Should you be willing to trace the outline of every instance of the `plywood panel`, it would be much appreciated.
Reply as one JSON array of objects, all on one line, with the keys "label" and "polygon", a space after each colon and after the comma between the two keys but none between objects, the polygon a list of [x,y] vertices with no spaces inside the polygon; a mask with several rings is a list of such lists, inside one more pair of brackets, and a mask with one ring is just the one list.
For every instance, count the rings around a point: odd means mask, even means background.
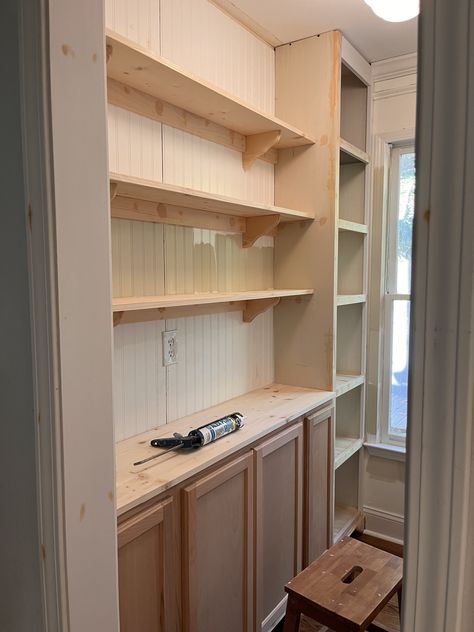
[{"label": "plywood panel", "polygon": [[114,106],[108,105],[108,112],[109,171],[158,181],[162,181],[162,163],[161,124],[146,118]]},{"label": "plywood panel", "polygon": [[366,166],[360,163],[353,163],[351,164],[345,164],[340,166],[340,186],[339,209],[339,218],[363,224],[366,222],[365,211],[365,174]]},{"label": "plywood panel", "polygon": [[163,126],[163,153],[164,157],[163,172],[163,181],[167,183],[234,197],[250,201],[270,204],[274,204],[274,166],[259,160],[246,172],[242,169],[241,155],[237,152],[198,137],[167,126]]},{"label": "plywood panel", "polygon": [[363,370],[362,362],[363,358],[362,351],[362,330],[363,316],[365,309],[365,305],[361,303],[350,305],[344,305],[338,308],[337,337],[337,373],[362,374]]},{"label": "plywood panel", "polygon": [[114,399],[115,440],[118,441],[166,423],[166,371],[162,364],[162,340],[161,333],[164,328],[164,321],[127,325],[114,329],[114,356],[113,375]]},{"label": "plywood panel", "polygon": [[105,0],[105,17],[106,27],[124,36],[146,48],[156,54],[160,54],[160,0]]},{"label": "plywood panel", "polygon": [[268,113],[274,113],[274,50],[206,0],[161,0],[162,55],[177,64]]},{"label": "plywood panel", "polygon": [[237,312],[182,318],[166,322],[166,329],[178,331],[178,364],[168,367],[167,420],[171,421],[273,382],[273,320],[271,311],[258,316],[251,324],[242,324],[241,314]]}]

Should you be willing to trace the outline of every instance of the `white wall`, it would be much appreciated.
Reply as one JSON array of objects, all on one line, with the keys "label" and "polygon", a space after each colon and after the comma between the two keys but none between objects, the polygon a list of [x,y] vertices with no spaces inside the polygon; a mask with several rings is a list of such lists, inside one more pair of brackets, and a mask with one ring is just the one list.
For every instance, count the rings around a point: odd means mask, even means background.
[{"label": "white wall", "polygon": [[[114,331],[114,408],[116,440],[120,440],[267,384],[273,381],[273,316],[271,311],[256,318],[253,323],[243,324],[240,312],[117,326]],[[206,0],[106,0],[106,25],[268,113],[274,112],[274,50]],[[198,229],[112,220],[113,296],[126,296],[269,288],[273,286],[273,238],[263,237],[250,249],[241,249],[241,236]],[[259,161],[246,173],[242,169],[240,153],[109,105],[109,162],[111,171],[264,203],[273,203],[273,165]],[[161,332],[178,329],[178,364],[164,368],[161,361]]]},{"label": "white wall", "polygon": [[44,631],[41,599],[40,546],[36,482],[36,424],[34,408],[27,244],[27,235],[21,143],[21,122],[19,40],[19,3],[7,2],[0,5],[0,66],[3,86],[0,113],[2,124],[2,141],[0,145],[0,164],[2,187],[2,222],[0,232],[0,284],[2,288],[2,307],[0,314],[0,458],[2,477],[0,485],[1,519],[0,560],[0,630],[20,632]]},{"label": "white wall", "polygon": [[[385,140],[391,138],[412,140],[416,121],[416,55],[408,55],[373,64],[374,85],[373,90],[373,115],[372,126],[374,138],[381,137]],[[366,530],[381,536],[403,541],[404,517],[405,464],[398,454],[395,461],[388,453],[365,450],[362,461],[362,495],[364,510],[367,517]],[[372,212],[371,235],[371,283],[369,305],[369,334],[366,426],[369,440],[377,439],[377,416],[380,405],[379,401],[380,389],[380,341],[382,337],[380,329],[380,273],[384,266],[380,261],[383,251],[381,245],[383,237],[380,231],[383,224],[382,217],[383,209],[381,204],[373,205]],[[374,177],[383,180],[383,174],[378,173],[382,167],[375,164]]]}]

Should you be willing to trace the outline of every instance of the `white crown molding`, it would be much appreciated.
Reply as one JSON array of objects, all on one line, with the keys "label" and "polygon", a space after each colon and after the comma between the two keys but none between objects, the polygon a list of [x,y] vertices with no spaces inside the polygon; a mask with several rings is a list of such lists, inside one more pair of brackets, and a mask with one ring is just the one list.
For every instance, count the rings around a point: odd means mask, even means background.
[{"label": "white crown molding", "polygon": [[417,73],[417,53],[403,55],[372,63],[372,73],[374,82],[382,81],[390,79],[398,78]]}]

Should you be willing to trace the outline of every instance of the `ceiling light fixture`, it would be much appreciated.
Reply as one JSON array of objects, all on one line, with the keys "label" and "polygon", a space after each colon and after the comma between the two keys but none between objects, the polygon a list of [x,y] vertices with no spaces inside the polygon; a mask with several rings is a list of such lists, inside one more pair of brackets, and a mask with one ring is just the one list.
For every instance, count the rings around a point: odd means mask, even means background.
[{"label": "ceiling light fixture", "polygon": [[419,14],[419,0],[365,0],[366,4],[370,6],[374,13],[379,17],[387,21],[394,22],[402,22],[407,21],[415,17]]}]

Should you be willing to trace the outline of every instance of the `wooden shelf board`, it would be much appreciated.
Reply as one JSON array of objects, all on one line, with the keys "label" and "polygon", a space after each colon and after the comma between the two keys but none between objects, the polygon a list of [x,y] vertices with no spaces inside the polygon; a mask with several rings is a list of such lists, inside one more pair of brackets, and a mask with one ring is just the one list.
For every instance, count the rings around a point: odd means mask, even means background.
[{"label": "wooden shelf board", "polygon": [[[279,429],[285,427],[292,421],[301,417],[307,413],[332,401],[335,393],[279,384],[273,384],[245,394],[117,443],[116,448],[116,457],[117,511],[119,515],[162,493],[166,490],[184,481]],[[223,439],[192,452],[174,452],[140,466],[133,466],[133,462],[158,454],[159,450],[150,446],[150,440],[159,437],[172,436],[175,431],[185,435],[192,429],[228,414],[232,411],[241,411],[246,417],[243,429],[229,435]]]},{"label": "wooden shelf board", "polygon": [[337,397],[354,389],[365,383],[365,375],[336,374],[335,383],[335,391]]},{"label": "wooden shelf board", "polygon": [[273,146],[277,148],[283,148],[314,144],[315,140],[295,127],[261,111],[192,74],[185,71],[178,66],[114,32],[107,30],[106,39],[108,56],[107,71],[108,77],[151,96],[246,136],[245,137],[277,131],[282,132]]},{"label": "wooden shelf board", "polygon": [[342,219],[338,219],[338,229],[342,231],[354,232],[364,234],[368,234],[368,226],[365,224],[358,223]]},{"label": "wooden shelf board", "polygon": [[341,437],[336,436],[334,454],[334,469],[338,468],[361,448],[363,444],[363,440],[361,438]]},{"label": "wooden shelf board", "polygon": [[297,297],[306,296],[314,294],[314,290],[310,289],[271,289],[269,290],[259,290],[239,292],[219,292],[188,294],[180,294],[157,296],[148,296],[117,298],[113,298],[113,312],[175,307],[193,306],[232,302],[239,302],[274,298]]},{"label": "wooden shelf board", "polygon": [[334,515],[334,522],[333,539],[334,543],[351,534],[363,521],[363,512],[355,507],[336,505]]},{"label": "wooden shelf board", "polygon": [[[112,173],[110,179],[112,196],[144,201],[164,205],[213,213],[217,213],[241,217],[248,217],[278,215],[281,221],[297,221],[314,219],[314,215],[301,211],[265,204],[257,204],[225,196],[200,191],[178,186]],[[112,210],[114,217],[126,216],[127,211],[119,208]],[[154,209],[159,220],[160,210],[166,214],[166,209]],[[146,214],[143,214],[143,221],[146,221]]]},{"label": "wooden shelf board", "polygon": [[337,295],[337,305],[340,306],[357,304],[366,302],[366,294],[357,294],[355,295]]},{"label": "wooden shelf board", "polygon": [[367,153],[341,138],[340,141],[340,162],[343,164],[357,163],[358,162],[365,164],[369,164],[369,156]]}]

